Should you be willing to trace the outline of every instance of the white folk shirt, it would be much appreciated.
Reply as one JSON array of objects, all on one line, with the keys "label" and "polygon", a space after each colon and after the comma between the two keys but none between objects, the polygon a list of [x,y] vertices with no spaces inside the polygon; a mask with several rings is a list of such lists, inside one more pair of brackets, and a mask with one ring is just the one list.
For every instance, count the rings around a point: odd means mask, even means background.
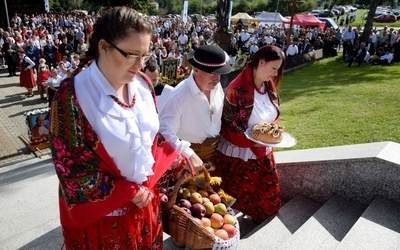
[{"label": "white folk shirt", "polygon": [[189,77],[175,87],[171,93],[168,100],[160,114],[160,132],[172,145],[177,151],[187,157],[192,156],[194,152],[190,147],[190,142],[195,143],[202,143],[208,137],[215,137],[219,135],[221,124],[221,119],[223,106],[224,94],[222,87],[219,83],[211,92],[210,103],[205,94],[201,92],[194,80],[193,73]]},{"label": "white folk shirt", "polygon": [[140,184],[146,181],[148,176],[153,175],[152,166],[155,161],[152,155],[151,148],[155,137],[159,128],[159,120],[155,107],[153,98],[146,82],[139,77],[135,77],[131,82],[127,83],[129,100],[136,96],[136,103],[134,107],[130,108],[124,108],[119,105],[112,99],[110,95],[118,96],[118,94],[98,68],[95,61],[90,66],[75,77],[75,86],[77,99],[87,119],[100,139],[108,153],[118,168],[126,179],[135,183]]}]

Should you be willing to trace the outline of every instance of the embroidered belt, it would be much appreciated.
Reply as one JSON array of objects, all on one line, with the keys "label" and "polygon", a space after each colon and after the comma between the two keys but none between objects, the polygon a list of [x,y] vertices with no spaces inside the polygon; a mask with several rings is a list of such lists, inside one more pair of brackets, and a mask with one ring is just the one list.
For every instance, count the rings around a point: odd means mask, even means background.
[{"label": "embroidered belt", "polygon": [[194,151],[204,163],[205,163],[209,162],[213,154],[217,148],[218,144],[220,138],[218,137],[212,138],[208,137],[201,143],[191,143],[191,147]]}]

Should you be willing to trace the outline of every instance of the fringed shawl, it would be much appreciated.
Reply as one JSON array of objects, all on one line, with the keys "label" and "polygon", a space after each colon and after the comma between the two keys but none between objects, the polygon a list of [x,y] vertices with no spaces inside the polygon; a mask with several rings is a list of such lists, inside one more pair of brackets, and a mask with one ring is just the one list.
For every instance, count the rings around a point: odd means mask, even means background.
[{"label": "fringed shawl", "polygon": [[[221,135],[228,141],[239,147],[249,147],[257,157],[264,157],[266,152],[266,147],[254,147],[255,143],[247,138],[244,133],[248,127],[248,122],[253,109],[254,101],[254,90],[255,86],[253,76],[253,68],[248,65],[228,86],[226,96],[224,103],[224,109],[222,119]],[[276,107],[278,111],[278,114],[275,120],[278,120],[280,100],[275,86],[273,82],[269,81],[266,85],[269,97],[272,102]]]}]

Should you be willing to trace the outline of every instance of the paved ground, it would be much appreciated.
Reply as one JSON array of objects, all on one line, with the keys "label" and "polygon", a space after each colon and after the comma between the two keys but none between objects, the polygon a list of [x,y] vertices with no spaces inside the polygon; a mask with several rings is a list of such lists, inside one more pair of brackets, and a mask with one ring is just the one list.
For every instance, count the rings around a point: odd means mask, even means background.
[{"label": "paved ground", "polygon": [[[8,77],[8,73],[6,68],[0,68],[0,168],[10,164],[25,160],[34,158],[42,155],[38,152],[31,152],[28,147],[21,134],[27,135],[28,131],[28,127],[26,123],[24,113],[36,109],[44,108],[48,106],[47,102],[41,101],[36,88],[35,91],[35,96],[30,98],[25,98],[26,89],[19,86],[19,76]],[[50,149],[45,149],[41,151],[45,154],[50,154]]]}]

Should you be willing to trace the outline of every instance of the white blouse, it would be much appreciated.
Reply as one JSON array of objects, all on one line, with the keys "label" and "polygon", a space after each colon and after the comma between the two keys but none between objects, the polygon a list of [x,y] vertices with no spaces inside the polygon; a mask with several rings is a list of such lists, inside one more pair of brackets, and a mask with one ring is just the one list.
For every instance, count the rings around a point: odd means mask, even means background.
[{"label": "white blouse", "polygon": [[[250,128],[259,123],[264,122],[272,122],[277,118],[278,112],[276,107],[270,99],[268,94],[261,95],[254,89],[254,104],[253,109],[248,122],[248,127]],[[256,159],[256,155],[252,152],[250,148],[245,148],[239,147],[221,138],[221,142],[219,143],[218,150],[224,154],[228,156],[239,158],[245,161],[249,159]],[[272,151],[272,147],[267,147],[266,155]],[[261,89],[262,93],[265,89],[265,85]]]},{"label": "white blouse", "polygon": [[136,103],[134,107],[130,108],[123,108],[114,101],[111,95],[118,96],[118,94],[98,68],[97,64],[94,61],[90,66],[75,77],[75,86],[77,99],[86,117],[103,144],[106,150],[113,160],[123,176],[128,180],[136,183],[141,184],[147,180],[147,177],[153,175],[152,167],[154,160],[151,150],[152,145],[159,128],[159,121],[152,95],[146,82],[141,77],[135,77],[131,82],[127,83],[129,100],[136,96]]}]

